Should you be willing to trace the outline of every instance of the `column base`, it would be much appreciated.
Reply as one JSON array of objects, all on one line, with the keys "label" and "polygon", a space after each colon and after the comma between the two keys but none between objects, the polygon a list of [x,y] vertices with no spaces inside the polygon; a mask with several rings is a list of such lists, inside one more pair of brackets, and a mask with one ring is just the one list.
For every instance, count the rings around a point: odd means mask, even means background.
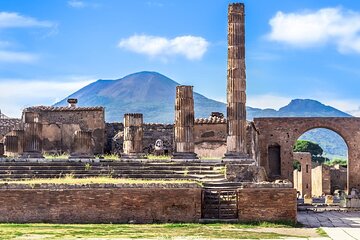
[{"label": "column base", "polygon": [[21,158],[44,158],[44,157],[41,152],[24,152],[18,156]]},{"label": "column base", "polygon": [[198,159],[197,154],[192,152],[180,153],[181,152],[177,152],[173,153],[173,154],[171,158],[174,159]]},{"label": "column base", "polygon": [[255,160],[250,158],[248,154],[235,152],[227,152],[226,154],[225,152],[223,159],[238,160],[239,160],[240,163],[245,164],[251,164],[255,163]]},{"label": "column base", "polygon": [[128,154],[121,154],[121,159],[145,159],[148,158],[144,155],[146,154],[141,153],[132,153]]}]

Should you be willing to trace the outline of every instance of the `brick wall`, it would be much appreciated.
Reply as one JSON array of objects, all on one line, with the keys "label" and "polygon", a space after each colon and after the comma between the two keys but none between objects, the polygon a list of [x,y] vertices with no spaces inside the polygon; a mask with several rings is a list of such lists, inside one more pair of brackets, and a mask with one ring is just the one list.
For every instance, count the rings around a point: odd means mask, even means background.
[{"label": "brick wall", "polygon": [[252,221],[290,221],[295,222],[297,213],[296,190],[292,188],[244,188],[238,190],[238,209],[239,221],[245,222]]},{"label": "brick wall", "polygon": [[190,188],[112,188],[96,188],[62,189],[58,188],[50,189],[0,189],[0,222],[13,222],[17,223],[34,222],[65,223],[127,223],[131,221],[138,223],[169,222],[197,222],[201,215],[201,188]]}]

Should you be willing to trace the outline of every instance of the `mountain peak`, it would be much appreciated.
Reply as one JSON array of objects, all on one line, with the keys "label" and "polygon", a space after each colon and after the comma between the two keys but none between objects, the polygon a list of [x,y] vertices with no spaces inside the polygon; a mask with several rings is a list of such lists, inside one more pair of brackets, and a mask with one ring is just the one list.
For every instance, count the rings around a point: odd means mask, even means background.
[{"label": "mountain peak", "polygon": [[[88,85],[59,102],[54,106],[63,106],[67,105],[67,98],[78,98],[79,102],[78,106],[104,106],[106,111],[106,121],[121,121],[124,113],[131,112],[139,112],[144,113],[144,122],[157,122],[168,123],[174,121],[174,112],[175,90],[178,83],[167,77],[157,72],[151,71],[140,71],[116,80],[99,80]],[[281,108],[277,111],[273,109],[267,109],[247,108],[247,119],[251,120],[255,117],[349,117],[350,115],[311,99],[294,99],[286,106]],[[226,113],[226,104],[205,97],[195,92],[194,91],[195,114],[197,118],[207,118],[211,112],[219,112]]]},{"label": "mountain peak", "polygon": [[[310,99],[293,99],[289,104],[279,109],[278,113],[286,113],[286,115],[293,116],[302,116],[325,117],[350,117],[351,115],[343,112],[337,109],[330,106],[325,105],[318,101]],[[302,113],[301,115],[298,113]]]}]

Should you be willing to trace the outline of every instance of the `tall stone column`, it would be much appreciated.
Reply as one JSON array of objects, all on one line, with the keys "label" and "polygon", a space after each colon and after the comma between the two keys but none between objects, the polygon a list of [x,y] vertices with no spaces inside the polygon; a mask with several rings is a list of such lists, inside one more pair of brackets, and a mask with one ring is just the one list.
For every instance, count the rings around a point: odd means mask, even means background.
[{"label": "tall stone column", "polygon": [[94,158],[94,151],[93,153],[94,146],[94,142],[92,136],[92,131],[87,131],[79,130],[74,133],[74,138],[73,143],[71,149],[70,158],[74,159],[75,158]]},{"label": "tall stone column", "polygon": [[134,159],[139,158],[144,158],[143,147],[143,114],[139,113],[128,113],[124,115],[124,136],[123,149],[123,153],[120,157],[126,159],[130,158]]},{"label": "tall stone column", "polygon": [[173,158],[178,159],[196,159],[197,157],[194,151],[194,111],[193,86],[177,86],[176,89],[175,115],[175,126],[174,130],[175,138],[175,153],[173,154]]},{"label": "tall stone column", "polygon": [[24,145],[23,147],[24,151],[21,156],[23,158],[43,158],[42,153],[42,125],[39,114],[35,112],[25,112],[23,117],[24,125]]},{"label": "tall stone column", "polygon": [[228,55],[227,78],[227,151],[225,154],[225,158],[236,159],[244,159],[248,158],[246,151],[246,84],[245,51],[245,24],[244,3],[234,3],[229,5],[228,10]]}]

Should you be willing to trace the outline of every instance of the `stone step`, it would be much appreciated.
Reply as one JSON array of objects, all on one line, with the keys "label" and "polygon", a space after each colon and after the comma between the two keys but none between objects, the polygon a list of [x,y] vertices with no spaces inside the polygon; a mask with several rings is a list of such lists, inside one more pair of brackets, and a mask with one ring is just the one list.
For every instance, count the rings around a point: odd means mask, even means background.
[{"label": "stone step", "polygon": [[73,174],[80,173],[78,174],[85,173],[102,174],[106,173],[121,174],[134,174],[132,173],[141,174],[182,174],[186,176],[187,175],[210,175],[208,176],[214,175],[218,176],[219,174],[218,172],[210,171],[189,171],[167,170],[129,170],[107,169],[86,169],[82,168],[84,169],[67,169],[51,170],[53,169],[47,170],[40,170],[36,169],[26,170],[0,170],[0,175],[3,174],[57,174],[62,173],[66,174],[75,173]]},{"label": "stone step", "polygon": [[131,161],[93,161],[89,160],[88,162],[82,161],[83,162],[77,161],[66,161],[62,160],[56,161],[48,161],[44,159],[38,162],[30,161],[7,161],[9,162],[0,161],[0,166],[9,166],[7,165],[16,166],[33,166],[42,165],[61,166],[65,166],[72,165],[72,166],[89,164],[94,165],[99,165],[122,166],[142,166],[140,165],[149,166],[188,166],[186,167],[195,166],[203,166],[207,167],[226,166],[222,163],[214,163],[208,162],[204,163],[198,162],[179,162],[157,161],[147,161],[143,162],[135,161],[137,162]]},{"label": "stone step", "polygon": [[[166,175],[152,174],[112,174],[114,175],[105,174],[101,175],[97,174],[72,174],[71,176],[74,178],[85,178],[89,177],[106,176],[110,176],[113,178],[123,178],[144,179],[164,179],[162,178],[171,179],[191,179],[195,180],[199,178],[196,176],[186,176],[179,174],[170,174]],[[22,179],[43,178],[57,178],[65,176],[66,174],[16,174],[12,175],[0,175],[0,179],[4,180],[15,179]]]}]

